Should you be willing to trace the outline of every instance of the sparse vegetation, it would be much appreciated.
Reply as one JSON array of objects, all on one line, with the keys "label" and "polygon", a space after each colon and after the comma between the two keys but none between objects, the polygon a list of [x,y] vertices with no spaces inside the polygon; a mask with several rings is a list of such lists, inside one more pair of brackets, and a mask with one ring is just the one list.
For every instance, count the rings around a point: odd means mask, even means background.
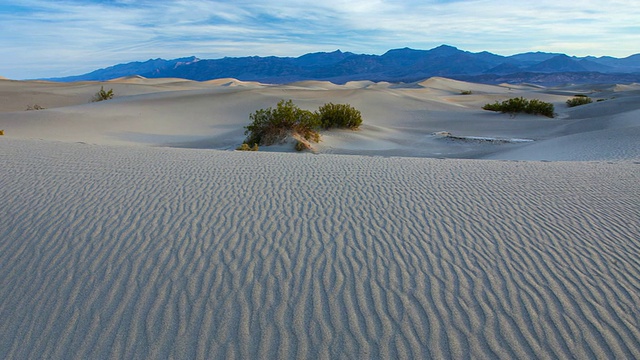
[{"label": "sparse vegetation", "polygon": [[356,129],[361,125],[362,120],[360,111],[347,104],[339,104],[327,103],[319,108],[317,113],[320,119],[320,124],[324,129],[337,128],[343,128]]},{"label": "sparse vegetation", "polygon": [[0,136],[4,135],[4,130],[0,130]]},{"label": "sparse vegetation", "polygon": [[92,99],[92,102],[98,102],[113,99],[114,95],[113,89],[109,89],[108,91],[105,91],[103,86],[101,86],[101,89],[96,93]]},{"label": "sparse vegetation", "polygon": [[39,110],[44,110],[45,108],[37,104],[32,105],[34,106],[28,105],[26,111]]},{"label": "sparse vegetation", "polygon": [[528,100],[522,97],[517,98],[513,98],[506,100],[501,103],[497,101],[493,104],[486,104],[483,108],[484,110],[497,111],[514,115],[518,113],[523,113],[546,116],[552,118],[554,117],[554,105],[550,103],[544,102],[537,99]]},{"label": "sparse vegetation", "polygon": [[259,149],[258,144],[256,143],[251,147],[249,144],[245,143],[241,144],[236,150],[241,151],[258,151]]},{"label": "sparse vegetation", "polygon": [[[290,100],[280,100],[275,108],[260,109],[250,115],[251,124],[245,127],[245,144],[270,145],[284,141],[288,136],[299,137],[311,142],[320,142],[319,130],[322,128],[326,129],[335,128],[344,128],[357,129],[362,122],[361,112],[347,104],[335,104],[329,103],[324,105],[314,112],[301,109]],[[301,151],[309,148],[308,143],[298,140],[295,146],[296,150]]]},{"label": "sparse vegetation", "polygon": [[576,95],[571,99],[567,100],[567,103],[568,107],[573,107],[588,104],[593,102],[591,98],[585,95]]},{"label": "sparse vegetation", "polygon": [[464,95],[471,95],[473,92],[470,90],[464,90],[459,94]]},{"label": "sparse vegetation", "polygon": [[250,115],[252,123],[246,127],[245,135],[247,135],[245,143],[249,144],[270,145],[280,142],[293,132],[301,135],[306,139],[316,139],[320,137],[316,130],[319,126],[319,118],[311,111],[299,109],[291,100],[280,100],[275,109],[270,107],[266,109],[261,109]]}]

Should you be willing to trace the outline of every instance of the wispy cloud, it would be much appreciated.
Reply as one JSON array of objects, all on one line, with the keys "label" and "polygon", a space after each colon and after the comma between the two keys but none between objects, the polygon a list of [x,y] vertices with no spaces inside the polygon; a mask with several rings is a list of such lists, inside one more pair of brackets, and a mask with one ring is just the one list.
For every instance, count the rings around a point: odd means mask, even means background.
[{"label": "wispy cloud", "polygon": [[430,1],[350,0],[235,1],[185,0],[152,1],[146,0],[61,0],[5,0],[0,7],[0,75],[16,78],[32,78],[76,74],[121,62],[157,57],[172,58],[191,55],[207,58],[230,56],[264,55],[296,56],[312,51],[331,51],[336,49],[364,53],[381,53],[389,49],[407,46],[426,49],[445,43],[472,51],[486,50],[505,55],[529,51],[567,52],[572,55],[602,55],[625,56],[640,52],[640,27],[640,3],[636,1],[616,0],[605,3],[587,0],[578,3],[559,0],[521,1],[506,0]]}]

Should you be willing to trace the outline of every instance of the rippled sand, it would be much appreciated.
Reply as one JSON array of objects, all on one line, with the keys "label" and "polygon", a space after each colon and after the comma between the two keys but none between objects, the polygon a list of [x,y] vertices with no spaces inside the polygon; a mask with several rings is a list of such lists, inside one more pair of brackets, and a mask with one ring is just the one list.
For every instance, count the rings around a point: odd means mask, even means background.
[{"label": "rippled sand", "polygon": [[640,165],[637,161],[599,162],[520,162],[242,152],[81,144],[3,137],[0,144],[0,358],[40,358],[430,358],[634,358],[640,351]]}]

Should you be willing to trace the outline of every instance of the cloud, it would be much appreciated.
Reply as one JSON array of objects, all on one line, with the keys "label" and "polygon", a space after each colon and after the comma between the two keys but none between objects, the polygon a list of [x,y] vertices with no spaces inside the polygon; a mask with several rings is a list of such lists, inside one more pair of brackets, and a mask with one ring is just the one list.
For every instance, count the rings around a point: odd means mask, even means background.
[{"label": "cloud", "polygon": [[534,2],[495,0],[446,1],[334,0],[248,1],[174,0],[160,1],[138,0],[96,0],[90,1],[6,0],[0,7],[0,32],[7,35],[0,40],[0,75],[16,78],[31,78],[77,74],[121,62],[157,57],[172,58],[193,55],[205,58],[256,55],[296,56],[312,51],[331,51],[339,48],[346,51],[380,54],[392,48],[409,47],[427,49],[446,43],[471,51],[489,51],[505,55],[529,51],[567,52],[571,55],[602,55],[625,56],[639,52],[640,36],[637,21],[640,17],[640,2],[616,0],[605,3],[586,0],[578,3],[544,0]]}]

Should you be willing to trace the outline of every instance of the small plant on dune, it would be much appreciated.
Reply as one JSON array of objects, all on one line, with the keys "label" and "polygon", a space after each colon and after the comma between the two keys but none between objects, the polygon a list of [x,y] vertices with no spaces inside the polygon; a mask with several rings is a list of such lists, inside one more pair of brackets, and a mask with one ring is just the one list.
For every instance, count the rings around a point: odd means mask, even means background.
[{"label": "small plant on dune", "polygon": [[554,118],[554,105],[537,99],[530,100],[525,112],[529,114],[542,115],[550,118]]},{"label": "small plant on dune", "polygon": [[4,130],[0,130],[0,136],[4,135]]},{"label": "small plant on dune", "polygon": [[92,102],[98,102],[113,99],[114,95],[113,89],[109,89],[108,91],[105,91],[103,86],[101,86],[101,89],[96,93],[92,99]]},{"label": "small plant on dune", "polygon": [[574,98],[570,99],[566,102],[568,107],[573,107],[588,104],[593,102],[593,100],[589,97],[585,95],[575,95]]},{"label": "small plant on dune", "polygon": [[34,106],[28,105],[26,111],[39,110],[44,110],[45,108],[37,104],[32,105]]},{"label": "small plant on dune", "polygon": [[459,94],[464,95],[471,95],[473,92],[470,90],[464,90]]},{"label": "small plant on dune", "polygon": [[245,127],[247,136],[245,143],[250,144],[271,145],[275,143],[283,141],[287,136],[294,132],[302,136],[306,139],[315,139],[319,137],[316,130],[319,126],[319,121],[317,115],[307,110],[303,110],[294,105],[292,100],[280,100],[275,109],[270,107],[266,109],[260,109],[249,116],[253,123]]},{"label": "small plant on dune", "polygon": [[497,101],[493,104],[487,104],[483,106],[483,110],[498,111],[504,113],[508,113],[514,116],[518,113],[524,113],[536,115],[543,115],[552,118],[554,117],[554,108],[553,104],[541,101],[537,99],[529,100],[522,97],[517,98],[513,98],[506,100],[501,103]]},{"label": "small plant on dune", "polygon": [[317,113],[320,119],[321,126],[326,129],[335,128],[343,128],[356,129],[362,124],[362,119],[360,111],[347,104],[339,104],[327,103],[320,107]]},{"label": "small plant on dune", "polygon": [[[290,100],[282,100],[277,103],[276,108],[259,109],[249,116],[252,123],[245,127],[245,144],[271,145],[283,141],[289,136],[298,136],[309,142],[320,142],[320,129],[343,128],[357,129],[362,122],[361,112],[347,104],[325,104],[314,112],[301,109]],[[309,144],[299,140],[294,146],[299,151],[309,148]]]}]

